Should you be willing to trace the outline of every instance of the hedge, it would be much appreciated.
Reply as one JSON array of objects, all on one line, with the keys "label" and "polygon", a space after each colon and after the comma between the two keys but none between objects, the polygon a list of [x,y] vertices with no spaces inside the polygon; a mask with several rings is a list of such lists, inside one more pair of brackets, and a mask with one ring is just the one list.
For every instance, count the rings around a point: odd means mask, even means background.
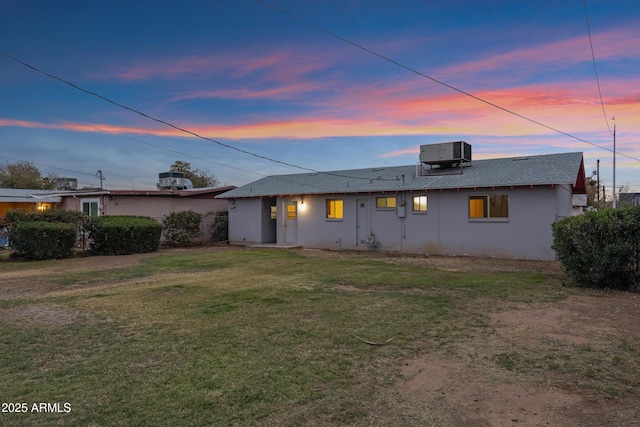
[{"label": "hedge", "polygon": [[187,209],[186,211],[173,212],[165,216],[162,221],[163,227],[163,233],[168,244],[174,246],[186,246],[193,243],[194,239],[202,236],[201,226],[202,220],[202,214]]},{"label": "hedge", "polygon": [[552,225],[554,242],[553,247],[567,274],[580,286],[638,291],[640,286],[638,267],[640,244],[640,207],[627,207],[623,208],[588,212],[582,215],[563,218]]},{"label": "hedge", "polygon": [[162,229],[162,225],[149,217],[131,216],[97,216],[90,219],[88,226],[91,255],[120,255],[158,251]]},{"label": "hedge", "polygon": [[29,260],[38,260],[62,258],[70,257],[73,253],[73,249],[76,241],[76,226],[72,224],[58,223],[39,221],[32,222],[19,222],[10,228],[9,233],[9,237],[10,247],[16,251],[15,256]]},{"label": "hedge", "polygon": [[74,223],[76,224],[82,222],[86,217],[83,212],[73,211],[68,211],[55,208],[57,209],[49,209],[41,211],[33,211],[18,209],[6,211],[6,222],[10,223],[42,221],[46,222],[67,223]]}]

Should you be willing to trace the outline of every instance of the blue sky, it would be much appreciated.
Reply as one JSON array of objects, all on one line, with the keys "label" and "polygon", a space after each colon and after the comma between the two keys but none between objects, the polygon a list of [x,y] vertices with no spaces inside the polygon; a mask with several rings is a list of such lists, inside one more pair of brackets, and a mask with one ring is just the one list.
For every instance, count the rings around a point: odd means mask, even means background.
[{"label": "blue sky", "polygon": [[[640,190],[640,2],[628,0],[515,1],[395,1],[272,0],[268,3],[343,39],[337,38],[256,0],[200,1],[44,1],[0,0],[0,52],[118,103],[207,138],[198,138],[110,103],[33,70],[5,56],[0,56],[0,163],[13,163],[17,159],[36,163],[42,172],[78,178],[81,186],[98,185],[96,170],[102,170],[109,189],[153,189],[158,175],[178,159],[216,176],[222,185],[241,185],[271,174],[298,173],[303,169],[330,170],[417,163],[420,144],[465,140],[473,146],[474,159],[583,151],[588,175],[601,159],[601,181],[612,186],[613,123],[617,130],[617,184]],[[600,102],[585,15],[586,4],[604,109]]]}]

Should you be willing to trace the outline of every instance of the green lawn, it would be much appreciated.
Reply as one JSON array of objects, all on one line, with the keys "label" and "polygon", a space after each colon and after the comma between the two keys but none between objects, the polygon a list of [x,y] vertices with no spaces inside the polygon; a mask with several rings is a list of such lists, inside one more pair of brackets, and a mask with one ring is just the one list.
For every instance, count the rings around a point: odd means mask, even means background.
[{"label": "green lawn", "polygon": [[[489,333],[485,313],[500,305],[537,304],[562,300],[577,291],[560,286],[563,277],[534,272],[462,273],[361,258],[334,259],[304,256],[300,253],[275,250],[241,250],[148,257],[129,267],[111,268],[103,262],[66,271],[64,267],[70,260],[24,263],[0,261],[0,275],[14,273],[0,288],[0,401],[28,404],[29,412],[17,414],[0,413],[0,425],[23,426],[93,426],[374,425],[389,426],[412,425],[418,410],[388,400],[389,390],[398,381],[402,359],[426,352],[446,352],[473,335]],[[71,412],[39,413],[30,411],[34,402],[69,404]],[[496,362],[511,370],[522,358],[504,356]],[[3,293],[9,282],[23,283],[30,291]],[[386,345],[372,346],[361,340],[383,343],[392,338]]]}]

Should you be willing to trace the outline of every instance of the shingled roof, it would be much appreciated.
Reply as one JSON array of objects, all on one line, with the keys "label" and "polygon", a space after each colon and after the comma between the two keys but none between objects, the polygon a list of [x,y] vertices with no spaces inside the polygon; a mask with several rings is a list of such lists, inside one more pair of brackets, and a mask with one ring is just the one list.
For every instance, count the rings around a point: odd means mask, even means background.
[{"label": "shingled roof", "polygon": [[569,184],[573,185],[578,192],[584,192],[583,154],[579,152],[481,160],[476,160],[464,168],[426,169],[419,173],[420,165],[412,165],[332,171],[326,172],[269,176],[219,195],[217,198],[241,198],[286,195],[354,193],[409,191],[472,188],[529,186]]}]

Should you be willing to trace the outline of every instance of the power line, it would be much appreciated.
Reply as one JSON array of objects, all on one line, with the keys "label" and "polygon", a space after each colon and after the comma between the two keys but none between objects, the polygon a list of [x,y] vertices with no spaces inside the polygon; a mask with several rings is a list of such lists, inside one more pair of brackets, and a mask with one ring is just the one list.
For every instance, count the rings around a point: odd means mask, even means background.
[{"label": "power line", "polygon": [[605,110],[605,106],[603,101],[599,78],[596,64],[596,60],[593,45],[590,28],[586,3],[586,0],[583,0],[584,11],[589,40],[590,45],[595,76],[597,84],[598,92],[603,115],[606,124],[610,134],[614,135],[613,134],[610,127],[607,117],[608,117]]},{"label": "power line", "polygon": [[138,110],[115,101],[97,93],[83,88],[58,76],[51,74],[5,53],[0,52],[0,56],[4,57],[20,64],[37,72],[74,88],[85,93],[103,100],[111,104],[126,110],[130,111],[148,119],[165,125],[179,131],[201,139],[209,141],[224,147],[230,149],[249,155],[276,163],[313,172],[318,172],[314,170],[271,158],[226,144],[212,138],[208,138],[193,131],[188,130],[161,119],[152,116]]},{"label": "power line", "polygon": [[[213,161],[175,150],[137,139],[89,125],[64,119],[47,112],[28,106],[1,98],[2,101],[43,114],[62,121],[82,126],[108,134],[151,146],[155,148],[164,150],[200,160],[218,165],[261,176],[266,178],[267,175],[255,172]],[[95,177],[97,175],[43,164],[35,162],[30,162],[39,166]],[[356,177],[328,172],[321,172],[326,174],[357,179],[364,179],[366,178]],[[280,176],[273,176],[284,182],[293,183],[297,182]],[[5,158],[9,160],[28,162],[27,160],[19,159],[0,155],[0,158]],[[304,186],[315,188],[322,188],[322,187],[307,183],[303,183]]]},{"label": "power line", "polygon": [[[610,152],[614,152],[610,148],[596,144],[530,118],[475,95],[419,71],[350,40],[291,13],[267,2],[263,0],[255,0],[274,10],[339,40],[388,62],[400,67],[410,72],[434,82],[473,99],[540,126],[552,131],[566,136],[576,140],[596,147]],[[640,158],[638,158],[618,152],[619,154],[640,162]]]},{"label": "power line", "polygon": [[[223,147],[230,149],[252,156],[275,163],[303,170],[308,172],[357,179],[365,180],[365,178],[338,174],[330,172],[324,172],[275,159],[233,146],[205,136],[201,135],[196,132],[183,128],[161,119],[157,118],[133,108],[110,99],[97,93],[83,88],[62,78],[42,70],[7,54],[0,52],[0,55],[46,76],[61,82],[89,95],[96,97],[123,109],[127,110],[142,116],[150,120],[160,123],[184,133],[191,135],[197,138],[212,142]],[[394,181],[394,180],[379,178],[373,180],[384,181]]]},{"label": "power line", "polygon": [[62,168],[44,164],[33,162],[29,162],[25,160],[21,159],[18,159],[2,155],[0,155],[0,158],[2,158],[14,161],[32,163],[36,165],[48,168],[60,170],[77,174],[95,177],[95,173],[93,174],[88,173],[69,169]]},{"label": "power line", "polygon": [[[89,125],[64,119],[47,112],[28,106],[1,98],[1,100],[17,106],[31,110],[63,121],[96,130],[101,132],[130,140],[157,148],[211,163],[242,171],[255,174],[264,177],[268,176],[260,173],[212,161],[186,153],[164,147],[144,141],[133,138],[103,129]],[[43,164],[35,162],[30,163],[44,167],[51,168],[88,176],[94,177],[97,175]],[[297,183],[281,176],[273,176],[278,180],[289,183]],[[325,174],[344,177],[362,179],[366,179],[359,177],[353,177],[329,172]],[[18,162],[22,161],[27,162],[26,160],[18,159],[0,155],[0,158],[4,158]],[[315,188],[322,188],[322,187],[307,183],[301,183],[305,186]]]},{"label": "power line", "polygon": [[173,149],[165,147],[145,141],[134,138],[114,132],[94,126],[65,119],[39,109],[1,98],[0,99],[1,100],[14,105],[37,112],[62,121],[95,130],[99,132],[119,137],[132,141],[177,154],[221,166],[237,170],[262,176],[266,176],[257,172],[247,170],[237,167],[217,162],[190,154]]}]

